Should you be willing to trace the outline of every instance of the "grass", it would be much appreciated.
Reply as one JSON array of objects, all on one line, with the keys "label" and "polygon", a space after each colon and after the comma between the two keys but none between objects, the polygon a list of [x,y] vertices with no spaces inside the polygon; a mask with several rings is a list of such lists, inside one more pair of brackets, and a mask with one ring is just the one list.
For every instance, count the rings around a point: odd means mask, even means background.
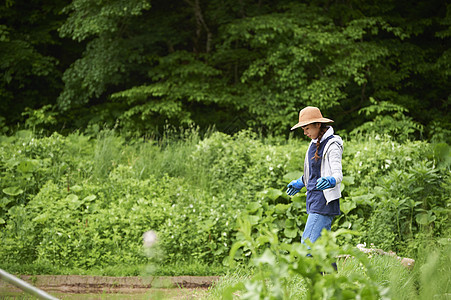
[{"label": "grass", "polygon": [[[421,300],[438,299],[451,299],[451,246],[448,245],[440,249],[431,249],[425,246],[416,261],[415,267],[411,270],[404,268],[396,258],[388,256],[375,256],[370,259],[373,275],[376,282],[381,286],[389,288],[389,293],[392,299],[417,299]],[[340,263],[339,267],[339,271],[346,275],[353,273],[358,273],[362,276],[368,276],[367,272],[361,268],[359,264],[353,259],[349,259]]]},{"label": "grass", "polygon": [[[370,277],[382,288],[389,288],[388,296],[392,299],[411,299],[415,300],[438,299],[451,299],[451,257],[450,246],[432,251],[424,250],[412,270],[401,265],[399,260],[393,257],[376,255],[369,258],[371,269],[366,271],[357,260],[352,258],[338,260],[338,273],[342,276],[349,276],[354,275]],[[157,270],[158,275],[163,276],[188,275],[222,275],[220,280],[207,290],[195,291],[178,288],[168,289],[152,289],[144,294],[80,294],[76,295],[64,294],[55,295],[63,299],[103,299],[160,299],[174,299],[182,296],[186,299],[203,299],[207,300],[220,299],[236,287],[242,287],[232,293],[234,299],[245,298],[249,282],[253,275],[252,269],[244,268],[239,268],[225,272],[224,267],[203,265],[192,263],[176,264],[169,266],[159,266]],[[2,265],[1,267],[11,272],[31,275],[36,274],[63,274],[94,275],[127,276],[138,271],[142,272],[144,266],[118,266],[86,271],[82,270],[66,270],[46,265],[33,264],[35,265]],[[301,276],[291,276],[289,281],[285,283],[285,289],[289,299],[306,299],[306,282]],[[26,297],[24,293],[12,293],[10,297]]]},{"label": "grass", "polygon": [[[94,293],[84,294],[76,293],[72,294],[68,293],[50,292],[51,295],[59,299],[76,300],[120,300],[124,299],[143,300],[154,299],[152,300],[175,299],[198,299],[204,296],[206,292],[205,290],[191,289],[191,290],[173,288],[169,289],[151,289],[144,293]],[[31,296],[23,292],[2,292],[0,289],[0,299],[4,300],[11,299],[19,300],[20,299],[34,300],[39,298]]]},{"label": "grass", "polygon": [[[246,290],[250,283],[249,281],[253,275],[252,269],[238,268],[236,270],[230,271],[225,275],[211,287],[209,288],[208,292],[203,299],[210,300],[223,299],[225,294],[230,294],[231,290],[235,290],[235,286],[240,288],[231,294],[237,299],[242,298],[246,299]],[[305,287],[306,282],[305,279],[298,275],[290,276],[289,280],[286,284],[286,294],[290,295],[290,299],[305,299],[307,290]]]},{"label": "grass", "polygon": [[[337,262],[339,276],[349,276],[354,275],[371,278],[383,289],[388,288],[388,295],[390,299],[410,300],[451,299],[451,248],[449,245],[441,249],[426,249],[422,251],[413,269],[408,269],[402,265],[399,260],[394,257],[377,255],[369,258],[370,270],[364,269],[358,260],[353,258],[342,259]],[[252,278],[252,271],[244,269],[241,269],[228,273],[219,280],[215,285],[210,288],[208,293],[204,299],[208,300],[217,299],[221,299],[228,290],[241,284],[241,289],[233,293],[235,299],[241,298],[246,292],[245,284]],[[292,276],[286,284],[285,288],[289,297],[286,299],[305,299],[306,295],[306,282],[301,276]]]},{"label": "grass", "polygon": [[249,279],[251,275],[250,276],[249,272],[243,269],[239,269],[226,274],[218,281],[211,287],[209,289],[208,293],[204,299],[209,300],[221,299],[228,289],[240,283],[242,283]]},{"label": "grass", "polygon": [[[103,180],[109,176],[111,170],[119,164],[130,166],[133,170],[133,175],[136,179],[143,180],[152,176],[159,178],[164,176],[177,177],[182,177],[188,182],[205,189],[209,189],[209,178],[207,178],[205,170],[199,167],[191,157],[201,139],[200,135],[197,129],[193,129],[184,131],[169,133],[158,140],[151,139],[130,141],[128,144],[126,139],[118,135],[114,130],[106,130],[100,133],[95,139],[94,143],[92,176],[96,179]],[[212,134],[208,132],[204,136]]]},{"label": "grass", "polygon": [[79,275],[102,276],[113,276],[117,277],[128,276],[140,276],[144,275],[161,276],[215,276],[224,275],[226,271],[225,267],[217,264],[204,264],[197,262],[186,262],[153,266],[145,265],[115,265],[103,267],[98,267],[90,269],[74,268],[67,268],[47,263],[41,263],[38,262],[30,264],[10,263],[0,263],[0,268],[12,274],[21,275]]},{"label": "grass", "polygon": [[[390,288],[390,293],[394,299],[414,299],[417,295],[415,284],[415,274],[413,270],[409,270],[400,264],[400,261],[393,257],[387,256],[379,256],[377,255],[370,258],[370,263],[372,275],[375,281],[381,286]],[[354,274],[361,276],[369,277],[368,271],[364,269],[356,259],[350,258],[339,260],[338,267],[340,273],[345,276],[350,276]]]}]

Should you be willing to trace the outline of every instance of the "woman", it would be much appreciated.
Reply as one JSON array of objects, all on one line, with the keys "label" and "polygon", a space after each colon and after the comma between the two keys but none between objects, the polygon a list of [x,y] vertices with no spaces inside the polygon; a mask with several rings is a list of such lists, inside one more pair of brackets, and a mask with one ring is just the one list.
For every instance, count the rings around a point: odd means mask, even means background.
[{"label": "woman", "polygon": [[312,139],[308,150],[305,157],[304,168],[304,174],[301,178],[292,181],[288,184],[287,194],[291,196],[295,195],[305,186],[307,190],[306,197],[306,205],[308,216],[307,222],[303,233],[301,242],[304,243],[308,239],[313,243],[318,239],[323,228],[330,230],[334,216],[340,214],[339,199],[341,197],[340,184],[342,180],[342,166],[341,162],[343,149],[343,141],[338,135],[334,135],[333,127],[325,125],[334,121],[323,117],[319,109],[315,107],[306,107],[299,112],[299,123],[292,127],[291,130],[301,127],[305,135]]}]

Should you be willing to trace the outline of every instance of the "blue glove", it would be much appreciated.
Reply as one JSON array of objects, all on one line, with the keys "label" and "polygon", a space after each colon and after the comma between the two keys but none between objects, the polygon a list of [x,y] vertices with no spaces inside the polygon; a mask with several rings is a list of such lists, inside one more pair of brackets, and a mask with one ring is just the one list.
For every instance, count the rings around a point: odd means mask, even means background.
[{"label": "blue glove", "polygon": [[331,176],[326,176],[328,177],[322,177],[317,180],[316,189],[318,190],[322,190],[335,187],[336,183],[336,179],[335,178]]},{"label": "blue glove", "polygon": [[293,196],[299,192],[305,185],[302,180],[302,176],[301,178],[292,181],[287,185],[287,189],[288,188],[286,192],[289,196]]}]

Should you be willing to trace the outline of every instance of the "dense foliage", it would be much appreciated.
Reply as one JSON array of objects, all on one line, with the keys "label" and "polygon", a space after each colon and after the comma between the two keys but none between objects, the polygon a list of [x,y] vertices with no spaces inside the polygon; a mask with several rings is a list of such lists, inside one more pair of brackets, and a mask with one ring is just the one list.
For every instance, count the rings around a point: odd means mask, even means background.
[{"label": "dense foliage", "polygon": [[[361,131],[378,128],[382,131],[403,132],[412,137],[428,137],[437,132],[449,132],[450,124],[447,114],[450,102],[451,32],[451,5],[441,0],[412,2],[388,0],[374,2],[362,1],[322,1],[184,0],[168,1],[158,0],[44,1],[6,0],[0,7],[0,130],[4,132],[15,128],[18,123],[50,130],[73,130],[106,123],[118,126],[139,135],[147,132],[160,133],[165,125],[184,126],[194,123],[204,128],[214,125],[221,131],[232,133],[248,127],[261,128],[272,133],[285,134],[296,118],[298,110],[305,105],[316,105],[338,122],[339,127],[350,131],[359,127]],[[387,124],[397,124],[387,130]]]},{"label": "dense foliage", "polygon": [[[0,198],[0,255],[2,263],[48,263],[61,266],[89,268],[112,265],[146,263],[142,247],[142,234],[149,229],[157,231],[165,263],[195,260],[200,262],[221,264],[228,255],[232,244],[243,239],[237,221],[238,217],[246,217],[254,228],[265,228],[276,233],[279,241],[289,244],[298,241],[306,221],[305,196],[302,192],[291,199],[284,193],[287,182],[298,176],[308,142],[296,139],[260,138],[247,130],[232,136],[214,131],[203,138],[194,130],[180,134],[179,138],[166,138],[162,140],[126,140],[112,131],[102,131],[94,136],[74,132],[66,137],[56,133],[48,137],[39,137],[28,131],[19,131],[13,136],[2,136],[0,140],[0,189],[2,194]],[[334,221],[333,229],[349,229],[360,232],[362,236],[355,236],[347,243],[367,242],[403,255],[415,257],[418,243],[432,237],[445,244],[449,235],[450,196],[449,146],[443,143],[407,142],[400,144],[388,138],[375,135],[364,138],[353,138],[345,142],[342,214]],[[247,256],[250,250],[243,247],[235,254]],[[338,244],[345,244],[344,239],[339,239]]]},{"label": "dense foliage", "polygon": [[[0,266],[53,266],[48,270],[93,270],[117,265],[119,269],[146,264],[158,258],[163,265],[195,262],[204,266],[225,266],[236,261],[250,263],[260,274],[221,293],[228,298],[236,291],[245,291],[243,298],[289,295],[285,285],[299,277],[311,283],[293,294],[311,297],[383,298],[388,293],[383,284],[376,283],[367,260],[355,253],[357,263],[369,271],[364,274],[335,273],[319,278],[317,268],[329,270],[333,256],[353,251],[351,246],[363,242],[421,260],[421,244],[449,250],[451,190],[450,161],[451,127],[449,109],[451,98],[451,5],[439,0],[328,1],[182,0],[71,0],[6,0],[0,6]],[[312,249],[317,259],[307,260],[304,247],[298,243],[306,221],[305,196],[302,192],[291,198],[284,193],[287,182],[299,177],[308,143],[291,135],[289,129],[296,122],[299,109],[307,105],[319,106],[325,116],[335,119],[335,127],[345,140],[341,212],[332,225],[333,230]],[[439,259],[436,254],[425,263],[418,294],[433,295],[430,283],[435,276],[439,262],[449,262],[449,255]],[[158,233],[158,250],[150,258],[142,246],[142,234],[150,229]],[[440,278],[440,286],[450,286]]]}]

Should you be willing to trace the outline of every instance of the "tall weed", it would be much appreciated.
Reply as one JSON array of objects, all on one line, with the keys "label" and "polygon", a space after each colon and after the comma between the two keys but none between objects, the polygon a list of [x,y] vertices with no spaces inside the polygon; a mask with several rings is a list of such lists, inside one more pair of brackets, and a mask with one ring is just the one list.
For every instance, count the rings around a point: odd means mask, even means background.
[{"label": "tall weed", "polygon": [[[141,239],[142,232],[152,229],[158,232],[165,252],[165,263],[186,262],[194,259],[206,264],[221,264],[228,254],[233,243],[243,238],[236,226],[239,216],[247,216],[254,227],[263,226],[276,231],[277,239],[285,244],[299,242],[306,218],[304,193],[300,193],[291,199],[285,194],[286,184],[302,175],[303,162],[308,143],[295,138],[282,140],[276,138],[264,139],[252,132],[244,131],[233,136],[212,132],[202,136],[194,129],[171,137],[169,134],[161,139],[126,139],[114,132],[106,130],[90,136],[75,132],[65,137],[55,133],[49,137],[35,137],[32,132],[19,132],[13,136],[0,138],[0,243],[0,262],[40,262],[76,268],[102,268],[110,264],[139,264],[147,262],[142,252]],[[341,208],[343,214],[337,217],[332,225],[333,230],[350,229],[362,234],[349,236],[345,234],[337,236],[337,244],[365,242],[416,258],[419,240],[424,231],[434,238],[449,235],[450,185],[449,167],[438,146],[422,142],[397,143],[388,138],[370,135],[345,140]],[[251,250],[243,248],[238,251],[245,255]],[[255,229],[251,234],[255,238],[258,233]]]},{"label": "tall weed", "polygon": [[102,180],[106,179],[114,168],[122,162],[122,156],[124,155],[124,151],[127,147],[123,147],[124,142],[122,138],[118,136],[113,130],[104,130],[99,133],[95,140],[94,152],[93,159],[93,165],[92,174],[95,179]]}]

